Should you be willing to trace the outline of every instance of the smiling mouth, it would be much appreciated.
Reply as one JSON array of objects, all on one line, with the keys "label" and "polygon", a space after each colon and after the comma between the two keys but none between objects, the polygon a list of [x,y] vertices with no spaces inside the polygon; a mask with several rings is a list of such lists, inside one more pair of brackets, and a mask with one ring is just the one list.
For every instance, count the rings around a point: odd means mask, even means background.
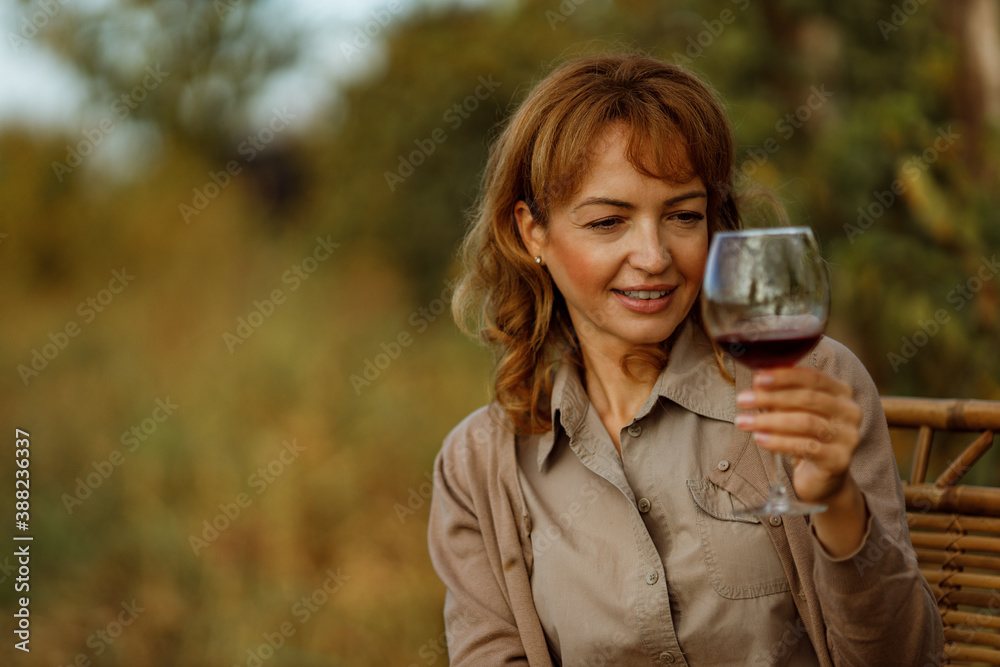
[{"label": "smiling mouth", "polygon": [[676,288],[668,290],[650,291],[643,290],[641,291],[627,291],[614,289],[613,291],[632,299],[643,300],[653,300],[661,298],[673,292]]}]

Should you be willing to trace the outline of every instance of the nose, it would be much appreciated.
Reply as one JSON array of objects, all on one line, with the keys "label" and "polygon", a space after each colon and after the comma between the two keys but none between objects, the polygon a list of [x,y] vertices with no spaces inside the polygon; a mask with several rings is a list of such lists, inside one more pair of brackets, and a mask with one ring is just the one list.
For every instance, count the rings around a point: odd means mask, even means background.
[{"label": "nose", "polygon": [[650,275],[660,275],[672,264],[672,258],[668,249],[666,236],[658,222],[644,222],[633,226],[629,262],[631,266]]}]

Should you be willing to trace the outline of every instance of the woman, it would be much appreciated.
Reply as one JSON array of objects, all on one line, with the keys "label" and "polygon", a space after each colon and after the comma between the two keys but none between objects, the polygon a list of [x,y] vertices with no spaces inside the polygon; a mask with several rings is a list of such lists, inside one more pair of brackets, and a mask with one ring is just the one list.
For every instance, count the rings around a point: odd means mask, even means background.
[{"label": "woman", "polygon": [[[649,58],[613,56],[574,60],[555,70],[530,93],[496,142],[489,158],[479,210],[463,247],[466,271],[453,304],[460,325],[476,318],[475,331],[496,350],[495,403],[472,414],[449,434],[436,461],[429,539],[432,560],[447,589],[445,615],[452,665],[649,664],[925,665],[941,659],[941,620],[930,590],[917,570],[903,511],[901,489],[876,388],[858,360],[840,344],[825,338],[797,367],[750,374],[713,346],[703,331],[696,306],[711,235],[741,226],[738,204],[732,193],[734,152],[731,130],[713,91],[687,71]],[[766,450],[785,453],[798,462],[786,471],[799,498],[828,505],[822,514],[756,520],[738,517],[733,510],[761,503],[767,489]]]}]

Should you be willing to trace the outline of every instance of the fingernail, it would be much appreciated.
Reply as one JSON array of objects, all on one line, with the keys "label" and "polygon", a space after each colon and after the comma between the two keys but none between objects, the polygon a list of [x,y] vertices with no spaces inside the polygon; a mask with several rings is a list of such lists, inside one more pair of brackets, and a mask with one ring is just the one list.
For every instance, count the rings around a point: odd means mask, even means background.
[{"label": "fingernail", "polygon": [[757,443],[761,444],[765,444],[770,440],[771,436],[766,433],[757,432],[753,433],[753,437]]},{"label": "fingernail", "polygon": [[772,375],[768,373],[759,373],[754,376],[753,380],[754,380],[753,384],[759,386],[768,386],[772,385],[774,380]]},{"label": "fingernail", "polygon": [[754,421],[754,417],[750,415],[742,414],[737,416],[735,422],[738,427],[749,427],[753,425]]},{"label": "fingernail", "polygon": [[743,391],[738,394],[737,399],[737,403],[741,406],[749,406],[755,404],[755,394],[751,391]]}]

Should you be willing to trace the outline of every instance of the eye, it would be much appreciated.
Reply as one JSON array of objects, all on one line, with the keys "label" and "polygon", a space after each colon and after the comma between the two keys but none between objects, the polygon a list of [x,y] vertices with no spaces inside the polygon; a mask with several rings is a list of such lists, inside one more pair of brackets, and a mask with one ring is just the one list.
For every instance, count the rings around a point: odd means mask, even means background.
[{"label": "eye", "polygon": [[705,215],[701,213],[692,211],[681,211],[670,216],[670,219],[683,223],[691,225],[695,225],[705,219]]},{"label": "eye", "polygon": [[611,217],[599,220],[588,224],[588,228],[599,230],[609,230],[613,229],[621,222],[620,218]]}]

